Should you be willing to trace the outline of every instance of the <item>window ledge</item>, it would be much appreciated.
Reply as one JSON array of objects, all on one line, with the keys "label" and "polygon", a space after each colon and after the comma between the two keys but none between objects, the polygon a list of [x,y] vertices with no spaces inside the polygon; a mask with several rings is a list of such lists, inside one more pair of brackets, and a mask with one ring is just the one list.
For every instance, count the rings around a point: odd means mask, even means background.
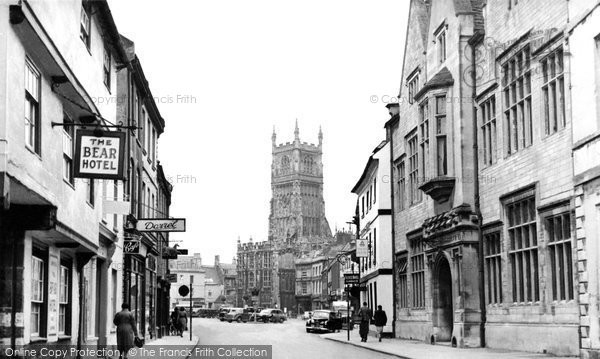
[{"label": "window ledge", "polygon": [[41,337],[35,336],[30,338],[30,343],[45,343],[47,342],[47,338],[45,337]]},{"label": "window ledge", "polygon": [[35,151],[32,147],[27,144],[26,143],[25,148],[38,158],[39,160],[43,160],[41,158],[41,155]]}]

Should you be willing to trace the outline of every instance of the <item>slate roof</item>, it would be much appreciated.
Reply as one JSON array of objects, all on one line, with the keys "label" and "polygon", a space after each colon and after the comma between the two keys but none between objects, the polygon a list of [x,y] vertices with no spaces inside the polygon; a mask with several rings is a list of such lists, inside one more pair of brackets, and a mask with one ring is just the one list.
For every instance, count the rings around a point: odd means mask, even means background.
[{"label": "slate roof", "polygon": [[417,92],[414,96],[415,99],[419,99],[421,97],[430,90],[440,88],[452,86],[454,84],[454,80],[452,75],[446,66],[435,75],[428,81],[424,84],[422,89]]}]

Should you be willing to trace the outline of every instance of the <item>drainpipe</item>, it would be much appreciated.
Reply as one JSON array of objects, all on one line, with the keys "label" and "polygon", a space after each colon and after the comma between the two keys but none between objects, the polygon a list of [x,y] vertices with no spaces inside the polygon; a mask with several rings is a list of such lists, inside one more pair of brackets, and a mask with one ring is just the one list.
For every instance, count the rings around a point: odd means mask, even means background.
[{"label": "drainpipe", "polygon": [[480,206],[479,166],[478,151],[477,126],[477,109],[475,101],[477,95],[476,54],[476,45],[482,37],[481,34],[476,33],[468,41],[471,48],[471,65],[472,107],[472,122],[473,126],[472,130],[473,152],[473,169],[474,191],[474,210],[478,220],[477,226],[478,252],[479,291],[480,311],[481,316],[480,323],[480,346],[485,348],[485,334],[486,314],[485,293],[484,270],[482,223],[482,216]]},{"label": "drainpipe", "polygon": [[390,152],[390,173],[389,178],[390,182],[391,204],[391,238],[392,260],[392,281],[393,295],[392,308],[393,312],[392,321],[392,334],[393,338],[396,338],[396,321],[397,317],[396,300],[396,292],[397,288],[396,279],[396,262],[395,255],[396,251],[395,244],[395,215],[394,206],[395,200],[393,183],[394,183],[393,171],[394,165],[393,151],[394,145],[392,133],[392,122],[387,127],[387,133],[389,138]]}]

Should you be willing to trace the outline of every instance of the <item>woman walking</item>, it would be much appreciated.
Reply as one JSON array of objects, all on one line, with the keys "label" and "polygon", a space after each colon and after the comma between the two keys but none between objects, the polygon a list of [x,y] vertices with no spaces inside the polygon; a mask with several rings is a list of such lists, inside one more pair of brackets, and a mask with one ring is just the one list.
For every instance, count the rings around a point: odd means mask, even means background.
[{"label": "woman walking", "polygon": [[185,311],[184,307],[180,307],[179,311],[178,324],[178,328],[180,336],[183,337],[183,333],[187,326],[187,315]]},{"label": "woman walking", "polygon": [[138,333],[134,315],[129,310],[129,305],[126,303],[122,303],[122,310],[115,315],[113,322],[117,327],[117,348],[119,351],[119,359],[127,359],[129,350],[134,346],[134,337],[138,337]]}]

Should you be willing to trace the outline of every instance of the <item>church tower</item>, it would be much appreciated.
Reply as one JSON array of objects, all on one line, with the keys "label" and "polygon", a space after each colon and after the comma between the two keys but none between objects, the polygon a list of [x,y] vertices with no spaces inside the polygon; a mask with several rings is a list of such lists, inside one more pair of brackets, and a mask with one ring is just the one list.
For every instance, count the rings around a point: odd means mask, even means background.
[{"label": "church tower", "polygon": [[308,244],[318,242],[331,237],[331,231],[325,215],[325,204],[323,194],[322,132],[319,128],[318,145],[300,141],[298,123],[296,119],[294,134],[294,141],[277,145],[275,128],[272,137],[272,152],[271,185],[272,191],[271,208],[269,220],[269,239],[275,242],[276,246],[290,246],[298,248],[295,244],[303,243]]}]

